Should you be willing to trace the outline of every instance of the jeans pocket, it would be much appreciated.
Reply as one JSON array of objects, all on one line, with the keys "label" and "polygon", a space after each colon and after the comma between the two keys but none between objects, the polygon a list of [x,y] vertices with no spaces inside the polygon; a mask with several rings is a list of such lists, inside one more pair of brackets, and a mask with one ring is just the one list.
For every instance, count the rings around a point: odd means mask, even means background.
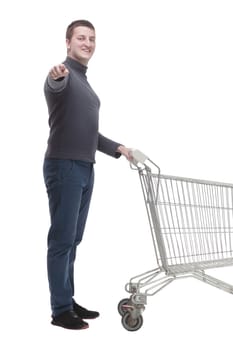
[{"label": "jeans pocket", "polygon": [[73,168],[73,161],[71,160],[59,160],[59,167],[58,171],[61,182],[62,181],[69,177],[71,175]]},{"label": "jeans pocket", "polygon": [[47,188],[48,189],[61,184],[65,179],[69,177],[72,172],[73,166],[73,162],[72,160],[64,159],[45,159],[44,164],[43,170],[44,174],[44,178],[45,184]]}]

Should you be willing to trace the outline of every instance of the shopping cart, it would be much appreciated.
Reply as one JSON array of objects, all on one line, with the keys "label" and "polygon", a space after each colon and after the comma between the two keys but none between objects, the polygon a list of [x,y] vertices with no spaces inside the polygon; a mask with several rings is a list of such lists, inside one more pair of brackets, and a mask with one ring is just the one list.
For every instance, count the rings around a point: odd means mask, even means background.
[{"label": "shopping cart", "polygon": [[131,296],[121,300],[118,305],[118,310],[122,318],[123,327],[129,331],[135,331],[141,328],[143,322],[142,313],[147,303],[147,297],[155,294],[176,279],[187,277],[193,277],[232,294],[233,286],[206,274],[206,269],[233,265],[233,184],[220,183],[180,177],[162,175],[158,166],[140,151],[136,150],[132,152],[133,158],[131,168],[138,170],[150,226],[157,263],[156,268],[131,278],[124,288]]}]

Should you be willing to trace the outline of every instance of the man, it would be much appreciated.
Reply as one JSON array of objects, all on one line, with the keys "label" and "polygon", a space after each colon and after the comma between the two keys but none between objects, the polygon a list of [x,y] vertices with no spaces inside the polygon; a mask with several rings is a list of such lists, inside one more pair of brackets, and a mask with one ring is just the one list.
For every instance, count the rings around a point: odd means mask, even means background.
[{"label": "man", "polygon": [[53,67],[50,71],[45,83],[44,91],[48,108],[50,132],[44,163],[44,177],[48,195],[51,221],[51,225],[48,235],[48,250],[47,259],[48,277],[51,297],[52,319],[52,324],[70,329],[81,329],[88,328],[88,323],[83,320],[99,317],[99,313],[82,307],[74,301],[74,264],[77,245],[81,242],[86,221],[92,193],[94,178],[95,151],[98,150],[108,155],[118,158],[123,154],[130,161],[130,149],[101,135],[98,130],[98,125],[100,101],[88,82],[86,77],[87,65],[95,50],[95,27],[87,20],[78,20],[73,22],[68,26],[66,34],[67,58],[63,63]]}]

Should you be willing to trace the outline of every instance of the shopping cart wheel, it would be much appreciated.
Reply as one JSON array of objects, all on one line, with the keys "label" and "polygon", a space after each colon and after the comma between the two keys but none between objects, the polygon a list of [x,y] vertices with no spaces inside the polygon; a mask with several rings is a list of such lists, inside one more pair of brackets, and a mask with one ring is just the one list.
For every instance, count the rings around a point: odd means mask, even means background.
[{"label": "shopping cart wheel", "polygon": [[121,300],[118,304],[118,311],[121,316],[122,316],[128,311],[127,309],[127,305],[131,305],[131,302],[129,298],[125,298]]},{"label": "shopping cart wheel", "polygon": [[129,312],[127,312],[123,315],[122,320],[122,324],[125,329],[129,331],[136,331],[140,329],[142,327],[143,323],[143,319],[142,315],[139,315],[136,319],[132,318],[131,313]]}]

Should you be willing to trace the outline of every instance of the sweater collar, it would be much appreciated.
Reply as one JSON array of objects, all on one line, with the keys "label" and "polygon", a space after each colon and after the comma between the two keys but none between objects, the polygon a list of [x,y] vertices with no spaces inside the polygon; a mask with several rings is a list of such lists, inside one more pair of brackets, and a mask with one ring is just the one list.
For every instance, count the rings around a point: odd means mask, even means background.
[{"label": "sweater collar", "polygon": [[71,67],[72,68],[76,70],[77,70],[85,75],[87,71],[87,69],[88,67],[82,64],[76,60],[72,59],[71,57],[67,56],[66,58],[66,62],[68,62],[68,63]]}]

